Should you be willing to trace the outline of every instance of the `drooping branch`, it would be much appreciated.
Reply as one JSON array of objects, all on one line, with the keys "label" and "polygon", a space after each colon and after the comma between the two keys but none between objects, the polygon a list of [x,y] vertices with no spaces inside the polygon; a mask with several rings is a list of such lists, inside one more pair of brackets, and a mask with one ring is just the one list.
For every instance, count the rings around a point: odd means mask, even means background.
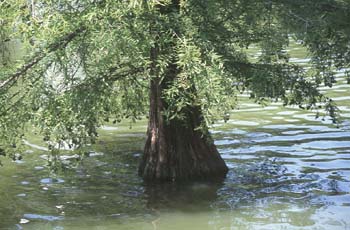
[{"label": "drooping branch", "polygon": [[[133,75],[144,72],[146,68],[142,67],[134,67],[123,70],[123,68],[119,67],[110,67],[106,73],[100,74],[98,75],[100,76],[97,80],[102,80],[109,83],[110,82],[114,82]],[[89,82],[90,81],[86,81],[73,87],[71,90],[75,90],[81,88],[83,88],[96,87],[96,83],[95,81]]]},{"label": "drooping branch", "polygon": [[30,60],[16,71],[15,73],[11,75],[4,81],[0,83],[0,90],[11,87],[14,83],[16,83],[19,79],[24,77],[26,73],[43,59],[50,53],[60,49],[64,49],[70,42],[74,40],[77,36],[86,31],[86,27],[81,27],[67,34],[60,38],[56,41],[50,44],[46,47],[40,51],[34,54]]},{"label": "drooping branch", "polygon": [[[103,74],[99,74],[100,77],[97,79],[102,80],[102,79],[106,82],[114,82],[133,75],[144,72],[146,70],[142,67],[134,67],[127,70],[123,70],[122,72],[120,67],[110,67],[107,72]],[[89,82],[83,82],[80,84],[76,85],[67,91],[80,90],[85,90],[91,87],[96,87],[96,81],[91,81]],[[11,104],[5,109],[3,111],[0,115],[1,116],[8,112],[13,108],[16,108],[17,104],[21,102],[25,97],[26,99],[26,92],[24,92],[16,101]],[[13,97],[19,95],[20,90],[19,92],[18,90],[13,96]],[[133,78],[134,82],[135,81],[137,80]]]}]

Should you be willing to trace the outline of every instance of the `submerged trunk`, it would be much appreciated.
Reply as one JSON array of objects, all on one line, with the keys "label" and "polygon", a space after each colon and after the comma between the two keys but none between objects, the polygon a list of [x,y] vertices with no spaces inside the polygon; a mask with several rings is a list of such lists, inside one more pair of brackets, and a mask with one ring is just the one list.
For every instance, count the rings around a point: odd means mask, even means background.
[{"label": "submerged trunk", "polygon": [[[199,106],[188,106],[183,110],[185,119],[178,119],[166,120],[162,113],[166,107],[166,104],[162,98],[162,91],[167,86],[163,83],[161,83],[159,78],[151,79],[150,106],[149,121],[147,133],[147,138],[142,159],[139,168],[139,173],[145,180],[162,181],[188,180],[191,179],[205,179],[222,178],[226,175],[228,168],[218,152],[209,133],[201,129],[196,131],[203,121],[203,117]],[[173,70],[172,75],[176,75]]]}]

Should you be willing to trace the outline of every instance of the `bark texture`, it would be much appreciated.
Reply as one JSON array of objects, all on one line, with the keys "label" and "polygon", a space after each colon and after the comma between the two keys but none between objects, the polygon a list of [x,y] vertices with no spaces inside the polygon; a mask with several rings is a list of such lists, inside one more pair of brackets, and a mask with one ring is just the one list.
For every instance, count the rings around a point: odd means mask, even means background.
[{"label": "bark texture", "polygon": [[[175,52],[176,42],[170,42],[166,44],[161,44],[166,47],[159,47],[158,40],[162,33],[151,26],[150,31],[155,37],[155,45],[150,52],[150,59],[152,62],[150,68],[152,78],[150,84],[150,104],[149,121],[147,133],[147,138],[142,159],[139,168],[139,175],[147,181],[173,181],[199,179],[205,179],[222,178],[226,175],[228,168],[218,152],[208,132],[201,130],[195,130],[203,123],[203,118],[201,110],[199,106],[190,105],[182,109],[185,118],[180,120],[178,119],[166,120],[163,114],[167,107],[166,103],[162,96],[163,91],[169,87],[174,81],[181,70],[176,66],[177,61],[175,56],[171,53],[166,54],[173,57],[168,66],[167,72],[160,78],[157,68],[157,59],[160,53],[173,50]],[[160,14],[169,16],[180,13],[180,0],[172,0],[171,4],[164,6],[160,5],[158,6]],[[174,22],[173,27],[164,29],[164,31],[172,30],[179,36],[182,32]],[[171,19],[173,22],[179,19],[176,17]],[[194,87],[191,92],[195,93]]]},{"label": "bark texture", "polygon": [[[162,90],[167,87],[165,83],[160,82],[160,78],[155,78],[151,81],[150,98],[150,106],[149,121],[147,133],[147,138],[142,159],[139,168],[139,175],[148,181],[173,181],[199,179],[207,179],[222,178],[226,175],[228,168],[218,152],[211,138],[209,133],[201,130],[195,130],[203,121],[203,117],[199,106],[189,106],[184,109],[185,118],[180,120],[174,119],[166,121],[162,113],[166,107],[166,103],[162,98]],[[176,66],[173,66],[170,76],[176,77]]]}]

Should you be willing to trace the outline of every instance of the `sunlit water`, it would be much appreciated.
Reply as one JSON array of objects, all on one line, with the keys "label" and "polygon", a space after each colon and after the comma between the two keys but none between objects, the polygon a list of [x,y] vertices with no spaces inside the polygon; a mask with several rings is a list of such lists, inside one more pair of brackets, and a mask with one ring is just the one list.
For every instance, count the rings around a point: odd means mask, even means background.
[{"label": "sunlit water", "polygon": [[[282,108],[278,103],[264,107],[248,102],[246,96],[242,96],[243,106],[232,113],[232,118],[228,123],[219,122],[213,126],[212,133],[218,148],[230,169],[226,179],[218,182],[197,182],[181,184],[144,184],[136,172],[144,140],[145,122],[135,125],[134,129],[106,126],[101,129],[102,136],[95,152],[92,152],[81,161],[68,157],[63,159],[69,168],[56,173],[51,172],[47,165],[45,148],[27,141],[29,150],[25,152],[23,161],[10,162],[3,159],[5,165],[0,168],[0,229],[53,229],[57,230],[72,229],[162,229],[166,230],[201,229],[223,230],[232,229],[332,229],[350,229],[350,103],[348,99],[350,95],[347,86],[342,81],[331,89],[323,89],[335,96],[342,110],[343,121],[337,129],[327,118],[315,119],[315,114],[292,108]],[[301,64],[305,59],[292,59]],[[341,88],[347,91],[335,91]],[[339,77],[343,76],[340,70]]]}]

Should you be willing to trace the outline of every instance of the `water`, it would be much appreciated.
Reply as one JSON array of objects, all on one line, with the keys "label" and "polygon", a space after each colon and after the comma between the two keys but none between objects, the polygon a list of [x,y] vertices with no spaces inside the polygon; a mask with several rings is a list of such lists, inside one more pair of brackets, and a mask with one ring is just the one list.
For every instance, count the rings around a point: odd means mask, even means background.
[{"label": "water", "polygon": [[[234,229],[350,229],[350,135],[349,126],[345,123],[339,128],[318,122],[305,120],[292,124],[265,118],[260,120],[250,115],[248,110],[235,114],[260,125],[253,127],[248,123],[226,123],[213,129],[213,134],[220,152],[230,168],[229,174],[224,181],[213,183],[197,182],[193,183],[153,185],[145,184],[136,174],[144,137],[143,133],[144,123],[141,122],[139,131],[130,130],[128,135],[120,133],[120,129],[104,129],[99,148],[100,152],[92,153],[76,166],[55,174],[50,173],[46,165],[45,157],[39,157],[47,153],[37,150],[26,153],[23,161],[14,163],[6,162],[4,167],[0,168],[0,229]],[[293,112],[284,112],[277,106],[273,113],[278,114],[286,119],[302,112],[297,110]],[[117,136],[120,143],[109,142],[107,136]],[[264,114],[272,111],[262,109],[259,113]],[[67,157],[71,162],[76,159]]]},{"label": "water", "polygon": [[[101,128],[101,138],[94,152],[90,152],[82,161],[77,161],[77,156],[72,152],[64,152],[62,158],[66,169],[56,173],[51,172],[47,166],[47,150],[35,137],[27,142],[28,149],[24,154],[23,160],[15,162],[3,159],[4,166],[0,168],[0,229],[26,229],[30,230],[51,229],[57,230],[94,229],[162,230],[195,229],[225,230],[232,229],[242,230],[247,229],[324,229],[341,230],[350,229],[350,150],[349,91],[336,91],[348,88],[342,81],[331,89],[321,88],[335,98],[343,112],[343,121],[338,128],[330,123],[328,117],[315,119],[313,113],[302,111],[292,107],[283,108],[277,103],[264,108],[248,101],[246,95],[241,95],[242,107],[232,113],[232,120],[226,123],[220,122],[214,125],[211,130],[218,148],[230,169],[226,179],[222,181],[212,182],[198,182],[178,184],[145,184],[137,175],[137,166],[143,146],[145,129],[145,120],[138,123],[130,130],[127,124],[105,126]],[[295,60],[299,64],[308,59]],[[340,70],[339,77],[343,76]]]}]

